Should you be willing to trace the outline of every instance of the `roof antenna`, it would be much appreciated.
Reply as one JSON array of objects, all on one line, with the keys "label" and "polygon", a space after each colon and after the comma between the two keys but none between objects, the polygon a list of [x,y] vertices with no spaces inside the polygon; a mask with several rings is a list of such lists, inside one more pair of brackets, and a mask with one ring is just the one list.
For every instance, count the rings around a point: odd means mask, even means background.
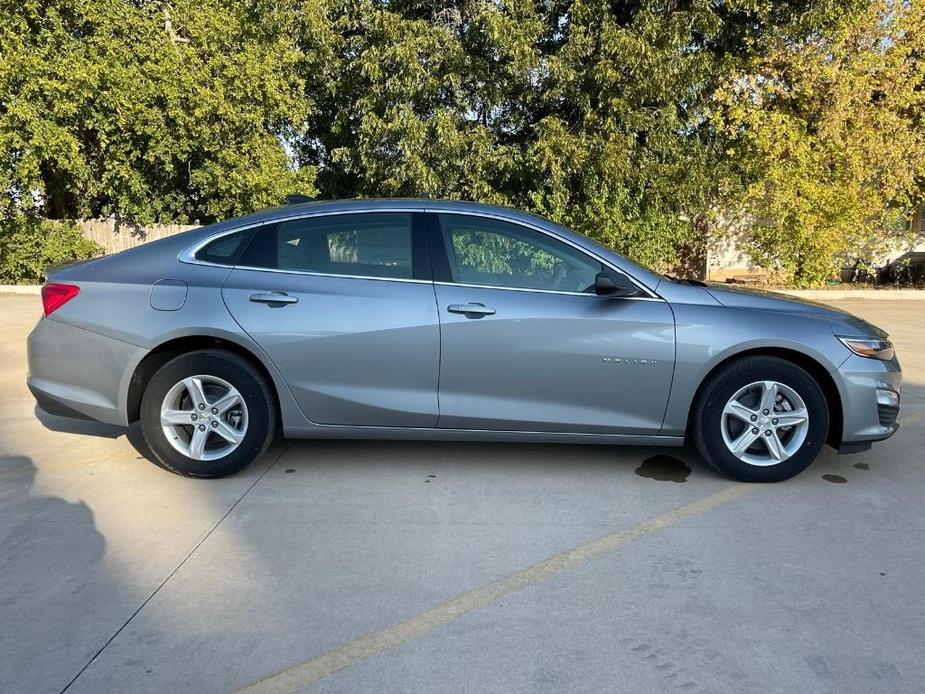
[{"label": "roof antenna", "polygon": [[315,198],[306,195],[296,194],[290,194],[285,197],[286,204],[297,204],[311,202],[315,200]]}]

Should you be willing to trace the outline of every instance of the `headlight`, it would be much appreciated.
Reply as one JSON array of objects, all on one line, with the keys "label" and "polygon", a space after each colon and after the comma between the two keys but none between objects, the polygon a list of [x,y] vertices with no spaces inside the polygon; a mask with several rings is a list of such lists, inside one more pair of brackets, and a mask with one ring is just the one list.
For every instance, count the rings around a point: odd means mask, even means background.
[{"label": "headlight", "polygon": [[850,350],[859,356],[886,361],[892,360],[895,354],[893,346],[889,340],[870,338],[851,338],[838,336],[838,339]]}]

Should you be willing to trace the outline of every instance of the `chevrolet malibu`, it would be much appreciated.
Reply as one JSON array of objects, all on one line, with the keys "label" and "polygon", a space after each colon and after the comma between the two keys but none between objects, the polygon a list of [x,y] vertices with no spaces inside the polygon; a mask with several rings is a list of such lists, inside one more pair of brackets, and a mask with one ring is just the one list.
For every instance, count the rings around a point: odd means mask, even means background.
[{"label": "chevrolet malibu", "polygon": [[806,469],[827,442],[841,452],[861,451],[896,432],[902,371],[884,331],[842,311],[774,295],[677,280],[655,274],[579,234],[527,213],[477,204],[426,200],[360,200],[299,203],[197,229],[116,254],[52,271],[43,292],[44,316],[28,338],[29,388],[46,411],[126,426],[138,420],[148,446],[163,466],[184,476],[219,477],[237,472],[261,455],[280,426],[285,437],[519,441],[680,446],[688,438],[708,463],[730,478],[758,482],[782,481]]}]

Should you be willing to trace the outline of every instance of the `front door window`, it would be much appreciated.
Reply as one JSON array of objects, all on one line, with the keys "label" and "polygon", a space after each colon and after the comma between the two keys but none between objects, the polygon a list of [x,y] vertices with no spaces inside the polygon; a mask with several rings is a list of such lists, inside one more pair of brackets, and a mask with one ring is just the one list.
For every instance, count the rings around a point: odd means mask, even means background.
[{"label": "front door window", "polygon": [[455,283],[500,287],[581,293],[592,293],[596,276],[602,269],[601,263],[578,250],[543,233],[521,226],[488,218],[440,213],[439,218],[452,278]]}]

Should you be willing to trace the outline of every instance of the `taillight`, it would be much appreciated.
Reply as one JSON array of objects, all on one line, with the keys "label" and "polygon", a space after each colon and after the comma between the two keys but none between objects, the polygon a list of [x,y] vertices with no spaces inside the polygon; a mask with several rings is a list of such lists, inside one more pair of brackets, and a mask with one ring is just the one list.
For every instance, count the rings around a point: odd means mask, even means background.
[{"label": "taillight", "polygon": [[43,304],[44,314],[47,317],[63,305],[79,294],[80,288],[75,285],[52,283],[43,286],[41,292]]}]

